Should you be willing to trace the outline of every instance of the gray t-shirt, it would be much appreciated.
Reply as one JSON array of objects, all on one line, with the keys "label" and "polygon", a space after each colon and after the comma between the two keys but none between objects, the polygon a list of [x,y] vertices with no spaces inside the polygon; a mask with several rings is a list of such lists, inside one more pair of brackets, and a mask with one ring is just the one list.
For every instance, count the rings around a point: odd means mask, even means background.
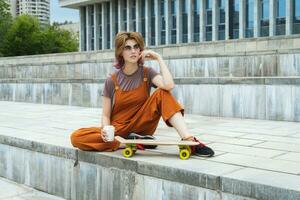
[{"label": "gray t-shirt", "polygon": [[[144,76],[144,72],[143,67],[139,67],[137,71],[130,75],[126,75],[121,69],[115,71],[117,81],[120,87],[123,91],[128,91],[134,89],[138,87],[142,84]],[[111,76],[112,74],[106,79],[104,86],[104,89],[102,95],[111,99],[113,99],[114,91],[115,86]],[[151,87],[155,87],[152,83],[152,79],[158,74],[153,68],[149,67],[148,68],[148,75],[147,73],[149,91],[151,90]]]}]

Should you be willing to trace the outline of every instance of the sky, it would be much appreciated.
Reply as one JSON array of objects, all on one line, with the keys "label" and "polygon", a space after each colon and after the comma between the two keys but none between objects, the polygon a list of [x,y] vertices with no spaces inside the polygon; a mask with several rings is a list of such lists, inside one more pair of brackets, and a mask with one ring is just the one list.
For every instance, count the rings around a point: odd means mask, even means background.
[{"label": "sky", "polygon": [[54,21],[57,22],[63,22],[67,20],[68,21],[79,22],[79,11],[76,9],[61,8],[59,5],[58,0],[50,0],[50,19],[51,25]]}]

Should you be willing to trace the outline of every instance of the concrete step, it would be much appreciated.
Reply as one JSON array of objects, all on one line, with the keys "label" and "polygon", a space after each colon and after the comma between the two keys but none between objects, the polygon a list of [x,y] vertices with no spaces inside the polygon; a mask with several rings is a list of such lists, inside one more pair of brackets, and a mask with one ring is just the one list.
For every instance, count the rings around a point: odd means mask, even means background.
[{"label": "concrete step", "polygon": [[39,191],[35,189],[29,187],[22,184],[16,183],[6,179],[0,177],[0,199],[3,200],[64,200],[63,198],[54,196],[44,192]]},{"label": "concrete step", "polygon": [[[35,104],[0,101],[0,176],[7,178],[19,183],[68,199],[192,199],[215,199],[220,200],[231,199],[235,200],[244,199],[248,200],[259,199],[282,199],[289,200],[300,199],[300,147],[300,124],[293,122],[280,122],[276,121],[206,117],[198,115],[186,115],[185,118],[190,132],[216,150],[216,156],[212,158],[202,158],[193,156],[188,160],[179,160],[177,147],[167,147],[159,146],[156,150],[138,151],[134,157],[127,159],[123,157],[120,150],[113,152],[89,152],[77,150],[71,146],[69,138],[72,131],[82,127],[98,126],[101,113],[101,109],[93,108]],[[159,139],[179,139],[174,129],[168,127],[161,121],[155,135]]]},{"label": "concrete step", "polygon": [[[296,121],[300,121],[300,77],[233,77],[201,78],[175,78],[175,82],[177,86],[172,92],[179,102],[184,106],[186,113],[197,114],[208,116],[245,118]],[[101,107],[102,103],[102,95],[104,79],[2,79],[0,82],[0,100],[9,101],[15,101],[48,104],[55,104],[94,107]]]},{"label": "concrete step", "polygon": [[[173,57],[164,57],[164,59],[174,77],[249,77],[272,76],[300,76],[300,53],[296,51],[286,52],[273,51],[275,52],[270,52],[250,54],[219,55],[191,56],[183,56],[177,55]],[[114,71],[112,58],[109,59],[100,57],[92,61],[89,56],[79,61],[73,58],[76,54],[72,55],[45,55],[37,57],[24,57],[23,60],[17,58],[13,59],[7,58],[7,62],[0,63],[0,79],[13,78],[21,79],[42,78],[47,79],[51,78],[62,79],[70,79],[74,78],[79,79],[83,79],[106,78],[110,73]],[[144,65],[152,67],[159,71],[157,62],[146,61]]]}]

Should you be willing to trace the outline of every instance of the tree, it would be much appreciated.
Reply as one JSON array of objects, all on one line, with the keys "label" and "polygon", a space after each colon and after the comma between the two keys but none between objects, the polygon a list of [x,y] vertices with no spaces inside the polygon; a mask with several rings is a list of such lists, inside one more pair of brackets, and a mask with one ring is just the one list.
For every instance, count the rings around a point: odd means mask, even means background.
[{"label": "tree", "polygon": [[41,27],[38,20],[31,16],[26,15],[22,15],[17,17],[10,27],[5,35],[3,45],[2,51],[5,56],[11,56],[30,55],[39,54],[56,53],[71,52],[78,51],[78,42],[75,35],[68,31],[62,30],[56,25],[51,26]]},{"label": "tree", "polygon": [[9,4],[4,0],[0,0],[0,16],[9,15]]},{"label": "tree", "polygon": [[17,17],[8,30],[4,38],[3,50],[2,50],[4,55],[7,56],[12,56],[29,55],[38,54],[39,52],[40,40],[39,36],[40,32],[40,26],[39,21],[35,18],[31,16],[27,15],[22,15],[18,17]]},{"label": "tree", "polygon": [[61,29],[56,25],[52,25],[47,28],[42,32],[41,37],[41,45],[43,49],[42,53],[58,53],[71,52],[78,51],[78,42],[76,38],[75,34],[72,33],[66,30]]},{"label": "tree", "polygon": [[6,2],[5,0],[0,0],[0,57],[3,56],[2,50],[3,52],[3,46],[4,36],[5,36],[7,31],[11,25],[12,21],[12,19],[11,15],[9,11],[9,6]]}]

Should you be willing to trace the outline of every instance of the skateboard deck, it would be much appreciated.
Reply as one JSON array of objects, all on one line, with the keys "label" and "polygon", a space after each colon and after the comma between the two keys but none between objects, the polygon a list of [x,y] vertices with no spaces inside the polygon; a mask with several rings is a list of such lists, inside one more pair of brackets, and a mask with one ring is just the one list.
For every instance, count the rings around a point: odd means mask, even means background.
[{"label": "skateboard deck", "polygon": [[135,153],[137,150],[136,144],[149,145],[177,145],[179,148],[179,157],[184,160],[185,160],[189,158],[191,154],[191,150],[190,146],[194,146],[199,144],[199,143],[191,141],[177,141],[159,140],[139,139],[125,139],[119,136],[116,136],[115,139],[121,143],[126,145],[126,147],[122,152],[123,156],[127,158],[132,157]]}]

